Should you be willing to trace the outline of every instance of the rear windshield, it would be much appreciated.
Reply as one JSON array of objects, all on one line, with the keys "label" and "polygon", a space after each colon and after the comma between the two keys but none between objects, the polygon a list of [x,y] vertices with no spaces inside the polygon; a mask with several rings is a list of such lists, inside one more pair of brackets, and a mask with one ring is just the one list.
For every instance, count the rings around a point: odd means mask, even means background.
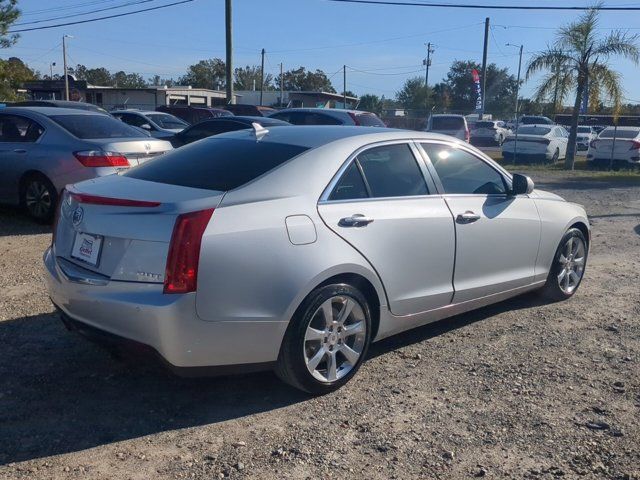
[{"label": "rear windshield", "polygon": [[[458,130],[464,128],[464,118],[458,117],[448,116],[450,117],[432,117],[432,121],[431,125],[433,130]],[[476,123],[476,127],[479,125]]]},{"label": "rear windshield", "polygon": [[477,129],[480,128],[494,128],[495,126],[494,122],[478,121],[480,122],[476,122],[475,126]]},{"label": "rear windshield", "polygon": [[178,118],[173,115],[164,113],[152,113],[145,115],[150,119],[161,127],[161,128],[174,129],[184,128],[188,126],[188,124],[182,120]]},{"label": "rear windshield", "polygon": [[537,116],[533,116],[527,117],[526,116],[521,119],[521,123],[524,124],[552,124],[553,122],[549,119],[546,117]]},{"label": "rear windshield", "polygon": [[102,115],[79,115],[69,114],[67,115],[55,115],[50,117],[51,119],[77,138],[84,139],[132,138],[140,138],[145,137],[144,133],[110,116]]},{"label": "rear windshield", "polygon": [[577,130],[578,133],[590,133],[591,131],[591,127],[589,127],[579,126]]},{"label": "rear windshield", "polygon": [[615,133],[615,137],[617,138],[632,139],[638,136],[640,132],[640,130],[624,130],[618,129],[616,133],[614,128],[607,128],[601,132],[599,136],[601,138],[613,138]]},{"label": "rear windshield", "polygon": [[307,150],[307,147],[276,143],[228,138],[207,138],[172,151],[128,171],[125,176],[153,182],[218,191],[225,191],[240,187]]},{"label": "rear windshield", "polygon": [[550,128],[541,127],[537,126],[524,126],[518,128],[518,134],[533,135],[538,135],[543,136],[549,134]]},{"label": "rear windshield", "polygon": [[374,114],[370,113],[365,113],[363,114],[357,114],[357,119],[360,125],[363,126],[386,127],[383,121]]}]

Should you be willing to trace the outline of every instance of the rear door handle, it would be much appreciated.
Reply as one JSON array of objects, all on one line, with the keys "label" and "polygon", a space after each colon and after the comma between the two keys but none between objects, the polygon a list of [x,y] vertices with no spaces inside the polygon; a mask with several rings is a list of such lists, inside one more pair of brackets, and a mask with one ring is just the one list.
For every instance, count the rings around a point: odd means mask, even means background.
[{"label": "rear door handle", "polygon": [[346,227],[362,227],[372,223],[374,219],[361,214],[355,214],[349,217],[342,218],[339,222],[339,226]]},{"label": "rear door handle", "polygon": [[27,150],[23,149],[14,149],[13,152],[16,153],[27,153]]},{"label": "rear door handle", "polygon": [[480,215],[474,213],[474,212],[470,211],[466,211],[466,212],[457,215],[456,220],[457,223],[463,224],[467,224],[475,222],[480,219]]}]

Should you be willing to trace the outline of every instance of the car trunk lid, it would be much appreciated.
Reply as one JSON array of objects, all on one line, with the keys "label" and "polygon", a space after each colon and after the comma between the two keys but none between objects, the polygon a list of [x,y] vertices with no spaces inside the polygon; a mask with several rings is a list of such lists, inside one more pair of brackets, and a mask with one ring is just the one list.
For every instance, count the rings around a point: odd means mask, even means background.
[{"label": "car trunk lid", "polygon": [[150,138],[148,139],[130,139],[125,138],[121,139],[109,139],[88,141],[87,143],[94,146],[98,149],[107,152],[115,152],[123,154],[127,159],[131,166],[136,166],[160,155],[172,149],[171,144],[167,141],[159,140]]}]

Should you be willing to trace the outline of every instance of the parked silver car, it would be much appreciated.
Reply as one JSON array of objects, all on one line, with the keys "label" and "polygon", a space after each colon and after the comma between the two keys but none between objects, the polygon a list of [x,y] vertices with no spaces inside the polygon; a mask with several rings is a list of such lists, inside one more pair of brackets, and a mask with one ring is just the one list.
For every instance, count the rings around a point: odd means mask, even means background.
[{"label": "parked silver car", "polygon": [[294,127],[246,130],[210,137],[185,146],[126,173],[72,185],[63,197],[54,244],[44,255],[49,295],[67,324],[87,334],[137,342],[151,347],[176,368],[215,366],[249,369],[274,368],[282,380],[311,393],[327,393],[346,383],[360,367],[371,341],[539,288],[555,299],[569,298],[576,292],[585,270],[590,236],[588,219],[582,207],[536,189],[528,177],[510,174],[474,147],[446,136],[398,130],[352,127]]},{"label": "parked silver car", "polygon": [[474,127],[471,131],[470,137],[470,143],[476,146],[493,145],[502,146],[506,138],[512,133],[510,129],[507,128],[505,122],[492,120],[488,121],[482,120],[475,123]]},{"label": "parked silver car", "polygon": [[269,115],[269,117],[287,122],[294,125],[336,125],[355,126],[386,127],[384,123],[376,114],[369,112],[357,110],[351,110],[331,108],[290,108],[281,110]]},{"label": "parked silver car", "polygon": [[8,107],[0,110],[0,202],[21,205],[26,208],[28,214],[38,221],[48,221],[52,219],[59,193],[66,184],[101,176],[110,175],[172,149],[170,142],[143,137],[141,132],[107,115],[89,111],[48,107]]},{"label": "parked silver car", "polygon": [[187,122],[169,113],[154,111],[126,110],[117,110],[110,112],[113,116],[127,124],[141,129],[147,132],[154,138],[169,139],[189,126]]}]

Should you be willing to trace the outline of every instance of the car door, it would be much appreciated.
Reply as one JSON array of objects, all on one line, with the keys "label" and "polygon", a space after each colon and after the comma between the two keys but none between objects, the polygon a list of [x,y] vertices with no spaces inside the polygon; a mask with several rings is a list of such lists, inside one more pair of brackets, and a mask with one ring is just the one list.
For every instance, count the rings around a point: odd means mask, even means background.
[{"label": "car door", "polygon": [[452,216],[443,198],[435,193],[435,186],[430,178],[415,146],[409,142],[395,142],[366,147],[352,156],[342,168],[319,202],[318,210],[326,225],[362,254],[380,276],[388,297],[391,313],[399,316],[417,313],[448,305],[451,301],[453,292],[452,280],[454,256],[455,234]]},{"label": "car door", "polygon": [[7,202],[18,203],[19,187],[20,179],[25,171],[29,169],[29,159],[33,156],[34,150],[37,146],[37,142],[45,130],[38,123],[20,115],[0,114],[0,170],[2,174],[0,178],[0,199]]},{"label": "car door", "polygon": [[453,282],[455,292],[453,302],[459,303],[528,285],[533,282],[535,265],[539,248],[541,226],[539,216],[533,200],[527,195],[510,196],[510,178],[489,162],[470,150],[457,145],[425,142],[420,144],[425,154],[437,185],[450,209],[455,221],[456,249]]}]

